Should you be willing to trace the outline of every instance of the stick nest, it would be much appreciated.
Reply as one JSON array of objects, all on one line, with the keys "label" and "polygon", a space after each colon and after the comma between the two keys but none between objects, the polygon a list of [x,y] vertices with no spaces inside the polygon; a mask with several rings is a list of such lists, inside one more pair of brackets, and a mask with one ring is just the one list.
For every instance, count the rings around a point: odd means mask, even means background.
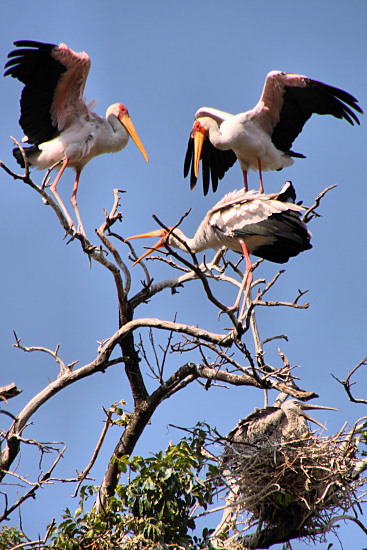
[{"label": "stick nest", "polygon": [[363,485],[363,479],[354,480],[352,473],[358,460],[353,449],[340,434],[326,438],[309,434],[304,439],[263,442],[258,444],[238,443],[224,443],[225,450],[222,456],[222,473],[230,489],[227,502],[233,509],[232,518],[236,520],[240,513],[250,517],[249,523],[259,522],[272,528],[287,524],[287,529],[302,530],[307,537],[307,532],[324,531],[330,519],[338,509],[345,513],[359,502],[355,493],[358,486]]}]

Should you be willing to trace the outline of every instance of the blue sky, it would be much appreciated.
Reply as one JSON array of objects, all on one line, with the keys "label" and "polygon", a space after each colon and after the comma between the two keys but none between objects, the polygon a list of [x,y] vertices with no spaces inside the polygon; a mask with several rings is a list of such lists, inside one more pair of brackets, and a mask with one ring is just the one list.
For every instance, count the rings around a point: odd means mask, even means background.
[{"label": "blue sky", "polygon": [[[207,211],[227,192],[242,186],[242,175],[238,164],[227,173],[215,195],[202,196],[200,184],[192,193],[183,177],[183,161],[195,111],[204,104],[237,114],[253,107],[259,98],[267,71],[276,70],[299,73],[349,91],[367,110],[366,37],[367,4],[363,1],[281,2],[254,1],[116,2],[40,2],[3,3],[0,55],[3,65],[14,40],[28,39],[56,43],[64,42],[75,51],[87,51],[93,63],[85,90],[88,100],[99,99],[96,112],[103,115],[110,104],[118,101],[126,105],[149,157],[148,165],[132,141],[122,153],[95,158],[82,173],[77,202],[89,238],[103,221],[103,208],[111,209],[114,186],[127,190],[121,201],[123,220],[118,229],[123,237],[155,228],[151,214],[172,226],[189,207],[192,211],[182,228],[191,236]],[[308,157],[280,172],[264,173],[265,191],[278,191],[286,180],[293,181],[298,199],[309,205],[326,186],[337,184],[321,204],[322,218],[310,224],[313,248],[290,261],[270,298],[293,301],[298,289],[308,289],[309,310],[278,309],[257,313],[262,338],[287,333],[290,342],[276,342],[266,348],[266,361],[280,367],[277,351],[279,344],[292,365],[299,365],[300,386],[319,393],[321,404],[337,407],[340,411],[316,416],[327,423],[330,434],[367,413],[361,406],[351,404],[330,373],[342,379],[366,354],[366,186],[365,182],[366,122],[362,116],[360,128],[329,117],[312,117],[292,148]],[[83,256],[77,242],[66,245],[60,225],[50,208],[45,207],[34,192],[0,172],[2,254],[0,339],[2,385],[15,381],[24,392],[9,403],[9,410],[16,413],[59,372],[49,357],[15,351],[12,330],[16,330],[24,345],[60,346],[60,355],[67,364],[79,359],[79,366],[95,358],[97,343],[117,330],[117,314],[113,281],[109,274]],[[74,385],[52,399],[35,415],[26,435],[42,441],[62,441],[69,446],[56,475],[70,478],[87,465],[103,425],[103,407],[124,398],[131,405],[126,378],[118,366]],[[246,388],[214,388],[207,392],[197,385],[188,388],[160,406],[135,451],[144,455],[166,448],[168,441],[179,438],[168,423],[190,426],[202,419],[226,433],[255,407],[263,406],[263,393]],[[170,321],[178,310],[181,322],[204,324],[217,332],[227,325],[205,301],[199,282],[192,282],[173,297],[168,292],[136,311],[136,317],[159,316]],[[59,518],[64,507],[77,508],[70,485],[57,485],[38,492],[36,503],[28,502],[23,507],[23,527],[31,533],[43,535],[45,524],[53,517]],[[0,87],[2,112],[0,158],[15,170],[10,135],[20,139],[23,134],[18,124],[21,84],[7,77]],[[115,427],[109,433],[92,475],[99,483],[120,433]],[[366,544],[364,535],[352,525],[339,530],[346,546],[353,536],[355,549]],[[66,171],[58,189],[67,205],[72,192],[73,171]],[[149,267],[156,281],[173,276],[168,267],[156,262]],[[279,270],[276,264],[263,263],[256,276],[270,278]],[[132,293],[139,290],[143,272],[136,266]],[[356,392],[366,395],[366,375],[361,371]],[[35,456],[25,450],[20,470]],[[250,188],[258,186],[257,173],[249,173]],[[179,365],[182,358],[172,358],[170,372]],[[44,174],[33,171],[34,180],[40,183]],[[227,301],[231,304],[233,291],[228,288]],[[305,544],[294,543],[292,548],[305,548]],[[335,536],[327,539],[339,547]],[[126,259],[127,251],[121,246],[120,252]],[[16,513],[10,523],[18,524]]]}]

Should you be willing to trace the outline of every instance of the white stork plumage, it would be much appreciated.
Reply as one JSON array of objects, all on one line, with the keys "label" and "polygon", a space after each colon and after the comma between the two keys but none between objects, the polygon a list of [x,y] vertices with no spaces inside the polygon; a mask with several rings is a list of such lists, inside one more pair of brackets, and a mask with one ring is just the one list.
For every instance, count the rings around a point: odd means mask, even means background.
[{"label": "white stork plumage", "polygon": [[253,279],[249,254],[255,255],[276,263],[285,263],[292,257],[305,250],[312,248],[310,241],[311,235],[306,226],[300,219],[300,213],[305,209],[294,203],[296,198],[295,190],[291,183],[287,182],[279,193],[269,194],[260,194],[253,190],[247,192],[243,189],[229,193],[208,212],[198,228],[193,238],[189,238],[178,228],[161,229],[130,237],[125,240],[147,237],[160,237],[159,241],[134,263],[139,262],[148,255],[166,244],[186,252],[190,249],[194,253],[209,249],[219,249],[224,246],[236,252],[243,254],[247,263],[242,285],[233,309],[237,309],[242,292],[246,283],[245,297]]},{"label": "white stork plumage", "polygon": [[[85,53],[76,53],[63,44],[57,45],[25,40],[14,42],[17,49],[9,53],[4,76],[10,75],[25,84],[21,97],[21,116],[19,122],[26,136],[24,140],[32,146],[24,148],[30,166],[43,170],[61,162],[61,167],[50,188],[72,228],[74,224],[57,192],[57,184],[66,167],[72,167],[77,172],[71,201],[76,214],[80,230],[84,232],[77,205],[76,197],[81,170],[90,160],[100,154],[117,152],[126,147],[130,135],[148,163],[148,157],[132,123],[126,107],[118,103],[111,105],[106,112],[106,118],[101,117],[91,111],[91,105],[86,104],[83,94],[91,63],[89,56]],[[13,153],[19,164],[24,167],[24,160],[20,149],[16,148]]]},{"label": "white stork plumage", "polygon": [[338,410],[330,407],[305,403],[294,400],[285,401],[285,402],[279,407],[267,407],[263,409],[257,409],[245,418],[239,421],[237,425],[227,436],[227,440],[233,443],[254,445],[259,444],[265,444],[271,442],[275,443],[291,439],[298,439],[306,435],[309,431],[308,421],[316,424],[325,430],[327,428],[310,416],[304,411],[309,410]]},{"label": "white stork plumage", "polygon": [[191,166],[190,185],[192,190],[195,186],[198,178],[199,163],[201,158],[204,195],[208,193],[210,181],[214,192],[225,173],[238,159],[243,174],[245,191],[248,187],[247,174],[249,169],[258,170],[260,179],[260,192],[263,192],[262,170],[279,170],[293,164],[293,157],[306,158],[301,154],[293,152],[291,146],[312,114],[331,115],[340,119],[344,119],[353,125],[359,121],[354,111],[363,114],[355,98],[347,92],[311,79],[302,75],[273,71],[268,73],[260,100],[252,110],[235,115],[209,107],[202,107],[196,112],[194,125],[189,140],[184,166],[184,176],[188,176]]}]

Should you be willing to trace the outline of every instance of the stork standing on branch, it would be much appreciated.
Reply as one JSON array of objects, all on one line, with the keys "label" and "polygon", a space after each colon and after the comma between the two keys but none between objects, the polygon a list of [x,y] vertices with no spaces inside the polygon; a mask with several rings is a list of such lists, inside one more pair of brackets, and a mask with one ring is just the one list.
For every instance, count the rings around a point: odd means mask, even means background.
[{"label": "stork standing on branch", "polygon": [[295,204],[296,194],[292,184],[288,181],[279,193],[265,195],[243,189],[229,193],[208,212],[198,228],[193,238],[187,238],[180,229],[176,228],[161,229],[130,237],[126,240],[149,237],[160,237],[159,241],[136,261],[134,265],[153,252],[166,244],[183,251],[196,253],[211,248],[216,250],[224,246],[236,252],[243,254],[246,262],[246,269],[241,287],[234,305],[232,309],[237,310],[244,288],[246,297],[253,278],[249,253],[276,263],[285,263],[292,257],[305,250],[312,248],[310,241],[311,235],[306,226],[300,219],[300,214],[305,208]]},{"label": "stork standing on branch", "polygon": [[347,92],[311,79],[302,75],[273,71],[268,73],[260,100],[252,110],[235,115],[209,107],[202,107],[195,113],[195,121],[189,141],[184,166],[184,177],[188,175],[191,166],[190,186],[192,190],[197,182],[200,158],[202,162],[202,172],[204,196],[208,191],[211,178],[213,191],[217,190],[218,180],[222,179],[225,173],[238,159],[243,173],[245,191],[248,189],[247,174],[249,169],[258,170],[260,179],[260,193],[263,193],[262,170],[279,170],[293,164],[293,157],[306,158],[302,154],[292,151],[291,146],[312,114],[331,115],[340,119],[344,119],[353,125],[360,122],[353,110],[363,114],[355,98]]},{"label": "stork standing on branch", "polygon": [[[91,63],[89,56],[85,53],[76,53],[63,44],[57,45],[24,40],[13,43],[18,49],[9,53],[4,76],[10,75],[25,84],[21,97],[21,116],[19,122],[26,136],[23,140],[32,145],[23,149],[30,165],[42,170],[61,163],[60,169],[50,188],[72,229],[74,224],[57,191],[57,184],[67,166],[74,168],[76,175],[71,201],[79,224],[78,228],[85,234],[78,209],[76,197],[81,171],[90,160],[100,154],[117,152],[126,147],[130,135],[148,163],[148,157],[135,129],[125,106],[117,102],[107,109],[106,118],[101,117],[91,111],[92,104],[86,104],[83,94]],[[23,153],[16,147],[13,152],[18,163],[24,168]]]}]

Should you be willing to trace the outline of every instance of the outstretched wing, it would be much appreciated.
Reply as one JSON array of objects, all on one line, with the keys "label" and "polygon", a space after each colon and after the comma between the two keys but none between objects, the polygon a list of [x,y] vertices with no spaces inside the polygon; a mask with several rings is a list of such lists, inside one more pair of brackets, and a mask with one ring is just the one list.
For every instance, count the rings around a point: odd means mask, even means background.
[{"label": "outstretched wing", "polygon": [[256,119],[259,124],[268,132],[276,148],[282,151],[287,152],[294,156],[304,156],[290,151],[292,144],[301,131],[304,125],[313,114],[330,115],[340,119],[344,119],[353,125],[360,122],[354,111],[363,114],[362,110],[359,106],[357,100],[350,94],[342,90],[308,78],[302,75],[273,71],[268,73],[260,100],[253,110],[248,112],[249,116]]},{"label": "outstretched wing", "polygon": [[55,137],[66,128],[77,118],[88,114],[88,109],[83,98],[84,88],[91,64],[89,56],[85,53],[76,53],[63,44],[57,45],[24,40],[13,43],[18,49],[9,53],[4,76],[10,75],[25,84],[21,98],[21,116],[19,122],[29,142],[38,145]]}]

